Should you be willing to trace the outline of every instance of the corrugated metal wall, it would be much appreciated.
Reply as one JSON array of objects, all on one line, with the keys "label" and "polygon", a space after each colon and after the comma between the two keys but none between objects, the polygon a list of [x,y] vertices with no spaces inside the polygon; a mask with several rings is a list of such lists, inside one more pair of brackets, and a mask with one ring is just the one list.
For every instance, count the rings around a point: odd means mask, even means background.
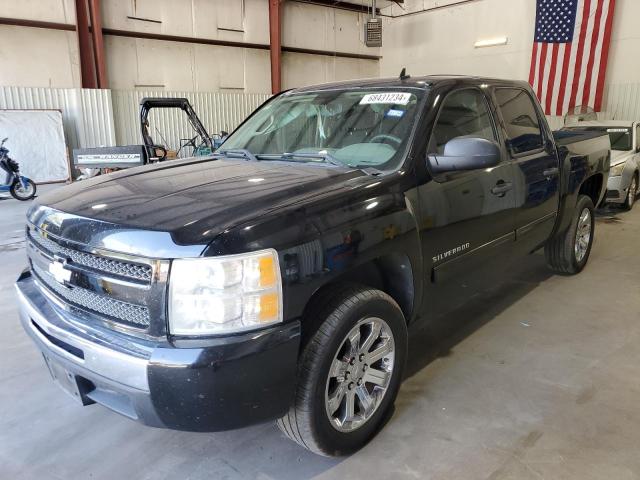
[{"label": "corrugated metal wall", "polygon": [[612,84],[608,85],[605,91],[604,104],[604,112],[599,118],[626,120],[640,120],[640,84],[635,83],[629,84]]},{"label": "corrugated metal wall", "polygon": [[[238,126],[252,111],[269,98],[268,94],[245,94],[194,92],[137,91],[123,91],[113,90],[112,95],[116,129],[116,139],[118,145],[140,144],[139,104],[141,99],[145,97],[183,97],[188,99],[207,130],[210,134],[219,133],[222,129],[229,132]],[[150,133],[156,143],[179,147],[181,139],[191,138],[195,135],[183,112],[177,109],[155,109],[150,112],[149,121],[151,129]]]},{"label": "corrugated metal wall", "polygon": [[[24,87],[0,87],[0,109],[53,109],[62,111],[66,142],[70,148],[140,144],[139,107],[140,98],[146,97],[187,97],[210,134],[217,133],[222,130],[231,131],[258,106],[270,97],[266,94],[198,93],[190,92],[144,91],[129,91],[86,89],[29,88]],[[155,125],[170,146],[179,146],[181,138],[188,138],[194,135],[183,112],[177,109],[157,110],[151,110],[150,121],[153,130],[152,134],[159,143],[165,143],[153,126]]]},{"label": "corrugated metal wall", "polygon": [[15,87],[0,87],[0,109],[54,109],[62,112],[65,135],[67,144],[70,148],[96,146],[110,146],[115,145],[115,131],[113,119],[113,113],[110,90],[97,90]]},{"label": "corrugated metal wall", "polygon": [[[614,119],[621,120],[637,121],[640,120],[640,83],[629,83],[625,84],[610,84],[605,87],[603,103],[603,111],[597,113],[600,120],[610,120]],[[564,127],[564,116],[548,116],[547,118],[552,129],[555,130]]]},{"label": "corrugated metal wall", "polygon": [[[54,109],[62,111],[66,141],[69,148],[141,144],[139,120],[139,100],[146,96],[187,97],[210,134],[218,133],[222,130],[231,131],[256,108],[269,98],[269,94],[244,94],[197,92],[133,91],[12,87],[0,87],[0,109]],[[605,90],[604,111],[598,115],[602,119],[640,120],[640,83],[608,85]],[[151,112],[152,135],[158,143],[168,144],[175,148],[180,145],[180,140],[194,136],[183,113],[177,109],[157,110]],[[563,123],[563,117],[550,117],[553,128],[560,128]]]}]

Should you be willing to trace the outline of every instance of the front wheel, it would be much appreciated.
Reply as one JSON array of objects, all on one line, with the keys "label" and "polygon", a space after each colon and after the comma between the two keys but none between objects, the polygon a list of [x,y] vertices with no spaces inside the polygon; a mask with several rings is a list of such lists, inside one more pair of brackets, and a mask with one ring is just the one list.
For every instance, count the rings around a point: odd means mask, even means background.
[{"label": "front wheel", "polygon": [[565,232],[550,239],[545,246],[545,254],[548,266],[558,273],[571,275],[579,273],[587,263],[593,243],[595,227],[594,207],[592,199],[582,194],[578,199],[571,223]]},{"label": "front wheel", "polygon": [[20,180],[16,180],[10,187],[10,192],[13,197],[18,200],[23,201],[29,200],[35,197],[36,193],[36,185],[32,180],[24,178],[23,180],[26,185],[25,187]]},{"label": "front wheel", "polygon": [[361,448],[377,433],[397,395],[407,352],[407,331],[404,316],[396,302],[382,291],[358,286],[342,286],[316,304],[323,305],[304,322],[307,327],[318,327],[304,345],[299,362],[298,379],[295,400],[288,413],[277,422],[284,434],[304,447],[318,454],[332,456],[349,454]]}]

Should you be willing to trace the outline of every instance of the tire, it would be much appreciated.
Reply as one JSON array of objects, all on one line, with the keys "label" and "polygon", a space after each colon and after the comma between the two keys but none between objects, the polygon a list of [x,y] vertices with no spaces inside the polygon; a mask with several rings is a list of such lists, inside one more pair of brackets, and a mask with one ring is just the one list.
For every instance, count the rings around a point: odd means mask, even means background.
[{"label": "tire", "polygon": [[[304,321],[311,333],[303,335],[303,346],[299,361],[295,399],[288,413],[276,422],[286,436],[312,452],[326,456],[340,456],[355,452],[373,438],[387,418],[400,387],[407,351],[407,327],[402,311],[395,301],[384,292],[363,286],[339,284],[325,294],[319,296],[309,309],[313,313]],[[352,352],[352,344],[346,337],[356,331],[360,333],[359,341],[353,342],[365,347],[357,352],[370,352],[366,354]],[[367,333],[375,331],[373,325],[381,326],[380,337],[366,348]],[[379,375],[386,372],[386,388],[367,381]],[[376,360],[382,351],[391,348],[394,352]],[[353,422],[348,421],[348,404],[352,404]],[[364,398],[369,406],[368,411],[360,398]],[[329,397],[340,400],[333,403],[329,402]],[[367,358],[374,360],[368,368]],[[350,357],[351,363],[341,361]],[[329,412],[336,406],[334,414]]]},{"label": "tire", "polygon": [[632,180],[628,190],[627,196],[623,205],[626,210],[630,210],[632,209],[636,199],[638,191],[638,172],[635,172],[632,178]]},{"label": "tire", "polygon": [[18,200],[23,201],[29,200],[35,197],[37,188],[35,183],[29,179],[25,179],[27,184],[27,188],[23,189],[21,184],[19,180],[17,180],[12,184],[10,188],[10,192],[13,197]]},{"label": "tire", "polygon": [[[580,195],[578,199],[570,226],[565,231],[549,240],[545,246],[545,255],[548,266],[557,273],[568,275],[573,275],[582,271],[588,261],[594,238],[595,228],[594,206],[592,201],[588,196]],[[588,222],[588,229],[584,222],[586,218]],[[581,243],[576,247],[579,236]],[[579,226],[582,234],[578,235]],[[588,233],[588,239],[583,235]]]}]

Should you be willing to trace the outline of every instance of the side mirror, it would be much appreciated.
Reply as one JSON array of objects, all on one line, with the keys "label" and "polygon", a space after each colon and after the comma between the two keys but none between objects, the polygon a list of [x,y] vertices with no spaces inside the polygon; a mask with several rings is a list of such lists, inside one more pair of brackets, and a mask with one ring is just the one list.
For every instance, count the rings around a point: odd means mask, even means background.
[{"label": "side mirror", "polygon": [[445,144],[443,155],[429,155],[428,158],[431,169],[434,173],[441,173],[455,171],[463,171],[480,169],[493,167],[499,164],[501,159],[501,152],[499,147],[496,143],[486,139],[471,137],[458,137],[451,140]]}]

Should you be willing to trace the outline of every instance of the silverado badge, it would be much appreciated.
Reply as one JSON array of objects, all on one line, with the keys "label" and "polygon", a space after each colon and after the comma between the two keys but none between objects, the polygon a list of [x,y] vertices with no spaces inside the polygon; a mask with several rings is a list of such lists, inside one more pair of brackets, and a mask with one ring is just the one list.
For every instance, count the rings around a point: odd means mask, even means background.
[{"label": "silverado badge", "polygon": [[470,243],[465,243],[447,251],[438,254],[432,258],[434,263],[439,261],[444,260],[452,256],[462,252],[470,248]]}]

